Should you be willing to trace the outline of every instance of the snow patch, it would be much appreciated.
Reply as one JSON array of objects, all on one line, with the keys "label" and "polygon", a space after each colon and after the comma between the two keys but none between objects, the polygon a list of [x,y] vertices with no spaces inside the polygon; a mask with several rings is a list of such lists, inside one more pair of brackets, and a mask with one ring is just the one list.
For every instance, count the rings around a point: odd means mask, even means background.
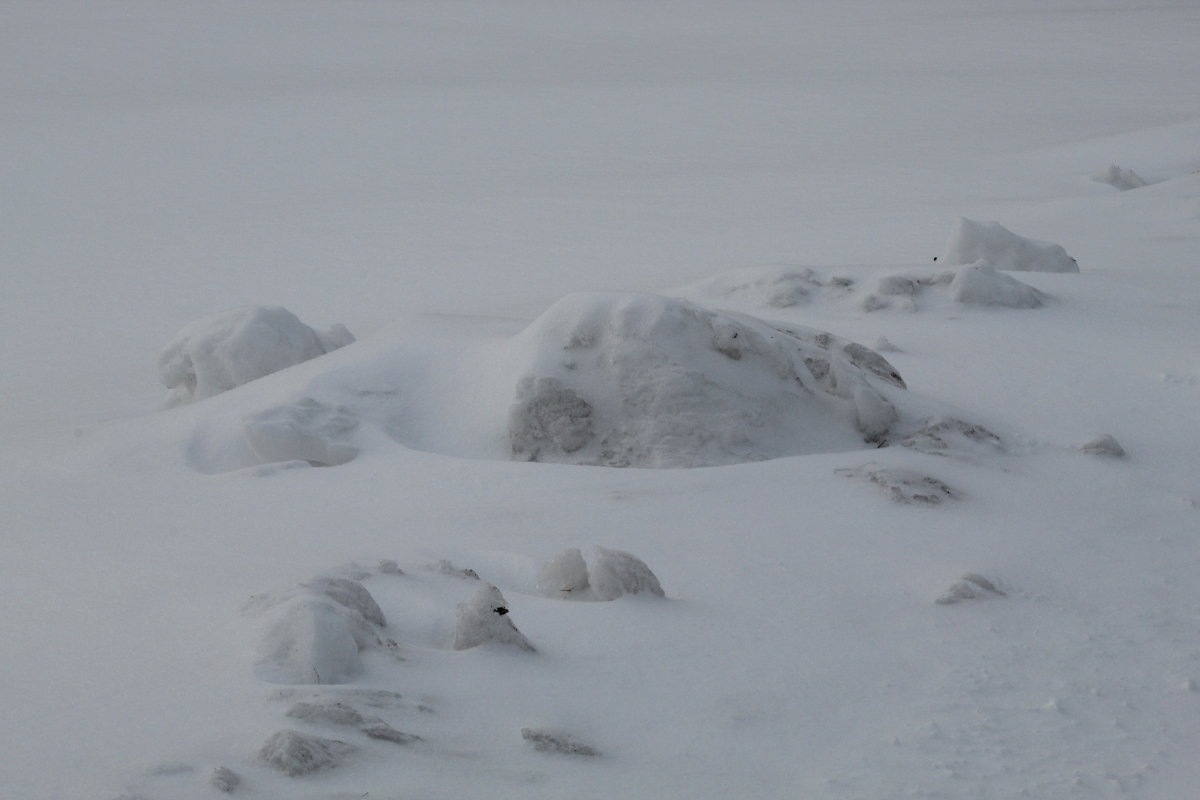
[{"label": "snow patch", "polygon": [[302,362],[312,359],[353,342],[354,338],[344,326],[336,325],[323,335],[299,320],[292,312],[282,307],[245,306],[202,318],[186,325],[162,351],[158,359],[159,378],[169,391],[165,405],[169,407],[204,399]]},{"label": "snow patch", "polygon": [[982,260],[1001,270],[1070,273],[1079,272],[1078,265],[1059,244],[1018,236],[997,222],[981,222],[961,217],[946,244],[940,263],[951,265],[970,265]]}]

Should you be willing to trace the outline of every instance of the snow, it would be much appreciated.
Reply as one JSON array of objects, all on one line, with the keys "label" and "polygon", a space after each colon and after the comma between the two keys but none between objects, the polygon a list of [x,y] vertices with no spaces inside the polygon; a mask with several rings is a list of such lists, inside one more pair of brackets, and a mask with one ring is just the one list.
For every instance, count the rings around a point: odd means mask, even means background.
[{"label": "snow", "polygon": [[[72,800],[241,798],[560,797],[1071,798],[1173,800],[1196,793],[1200,666],[1196,646],[1198,319],[1200,9],[1193,3],[840,2],[415,2],[49,0],[6,4],[0,34],[4,208],[0,216],[0,441],[3,763],[0,796]],[[635,557],[666,590],[597,601],[595,546]],[[943,261],[948,223],[961,217],[1000,224],[1017,238],[983,235],[999,252]],[[179,400],[192,377],[208,396],[165,409],[154,357],[191,320],[206,320],[169,360]],[[455,650],[460,604],[482,631],[515,629],[537,652],[494,642]],[[296,321],[248,328],[248,356],[209,358],[240,326],[284,307]],[[1040,298],[1036,309],[956,300],[956,275],[993,298]],[[1058,250],[1025,242],[1059,243],[1079,272],[1008,271],[1005,259],[1067,268]],[[350,708],[354,725],[289,710]],[[341,319],[359,339],[316,332]],[[606,437],[633,457],[604,458]]]},{"label": "snow", "polygon": [[997,222],[981,222],[965,218],[960,218],[944,248],[940,263],[952,265],[964,265],[985,262],[996,269],[1021,271],[1078,273],[1080,267],[1061,245],[1019,236]]},{"label": "snow", "polygon": [[950,285],[950,290],[954,299],[960,303],[989,306],[1000,306],[1012,308],[1038,308],[1046,302],[1046,295],[1034,288],[996,270],[991,264],[984,260],[980,260],[957,271]]}]

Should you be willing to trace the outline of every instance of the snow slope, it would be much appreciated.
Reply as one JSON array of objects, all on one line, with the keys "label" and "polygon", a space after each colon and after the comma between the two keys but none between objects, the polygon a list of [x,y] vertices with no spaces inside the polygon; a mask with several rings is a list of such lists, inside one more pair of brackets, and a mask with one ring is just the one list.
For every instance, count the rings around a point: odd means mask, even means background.
[{"label": "snow slope", "polygon": [[[1195,103],[1200,12],[1193,3],[1063,2],[632,3],[118,2],[51,1],[0,5],[0,138],[6,153],[0,239],[2,587],[0,797],[201,799],[236,774],[235,798],[462,797],[1181,798],[1199,783],[1198,559],[1200,122]],[[506,427],[528,326],[559,299],[579,291],[678,297],[717,316],[895,346],[884,354],[928,412],[869,449],[862,441],[766,460],[691,469],[643,469],[514,460]],[[198,402],[162,412],[155,356],[189,321],[248,304],[285,307],[319,329],[343,321],[359,341]],[[932,259],[964,216],[1063,246],[1080,273],[977,271],[954,285]],[[547,564],[568,549],[628,552],[644,563],[664,590],[580,603],[539,586]],[[496,641],[455,649],[461,605],[485,630],[515,628],[535,651]],[[1148,184],[1125,190],[1094,179],[1116,164]],[[303,683],[303,654],[342,682]],[[1098,434],[1112,434],[1125,456],[1086,452]],[[1034,303],[964,302],[979,293]]]}]

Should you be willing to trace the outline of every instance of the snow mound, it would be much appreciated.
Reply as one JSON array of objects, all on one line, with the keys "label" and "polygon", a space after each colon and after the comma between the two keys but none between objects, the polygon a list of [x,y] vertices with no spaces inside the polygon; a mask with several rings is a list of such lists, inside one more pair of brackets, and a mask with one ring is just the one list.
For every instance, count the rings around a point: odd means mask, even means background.
[{"label": "snow mound", "polygon": [[952,604],[968,600],[980,599],[992,596],[1005,596],[1005,592],[1001,591],[991,580],[975,573],[968,573],[949,587],[935,602],[942,605]]},{"label": "snow mound", "polygon": [[257,754],[261,761],[289,776],[296,777],[336,766],[344,761],[346,755],[357,749],[345,742],[305,734],[291,730],[282,730],[269,737]]},{"label": "snow mound", "polygon": [[384,617],[376,602],[360,583],[346,578],[319,577],[279,595],[269,595],[255,600],[248,609],[249,613],[264,615],[267,621],[260,635],[255,671],[259,678],[268,682],[293,685],[349,682],[362,671],[360,651],[383,644],[372,624],[384,626]]},{"label": "snow mound", "polygon": [[885,434],[898,416],[879,386],[905,387],[897,371],[874,351],[816,330],[781,330],[753,317],[703,308],[687,301],[646,294],[576,294],[559,301],[513,340],[511,360],[518,378],[507,422],[513,458],[590,465],[654,467],[693,467],[763,460],[782,456],[857,449]]},{"label": "snow mound", "polygon": [[1019,236],[996,222],[983,222],[960,218],[945,247],[941,262],[950,265],[969,265],[984,259],[997,270],[1074,273],[1079,271],[1078,265],[1060,245]]},{"label": "snow mound", "polygon": [[1131,169],[1125,169],[1113,164],[1103,171],[1095,175],[1093,179],[1099,182],[1108,184],[1122,191],[1130,190],[1147,186],[1149,182],[1144,179]]},{"label": "snow mound", "polygon": [[547,595],[552,596],[580,598],[590,587],[586,563],[578,548],[570,548],[563,551],[542,567],[537,578],[537,585],[540,591]]},{"label": "snow mound", "polygon": [[499,590],[493,585],[484,583],[478,590],[471,601],[457,605],[457,618],[454,645],[454,650],[465,650],[490,642],[516,647],[533,653],[536,649],[515,626],[509,617],[507,604]]},{"label": "snow mound", "polygon": [[948,499],[956,499],[956,493],[942,481],[913,471],[899,468],[884,468],[874,461],[858,467],[837,469],[836,473],[852,478],[864,479],[877,486],[891,499],[902,504],[916,504],[937,505]]},{"label": "snow mound", "polygon": [[544,729],[522,728],[521,733],[522,738],[531,744],[535,750],[542,752],[583,756],[600,756],[600,751],[593,747],[562,731]]},{"label": "snow mound", "polygon": [[312,724],[323,724],[354,727],[370,738],[400,744],[408,744],[422,740],[420,736],[401,732],[377,717],[367,716],[345,703],[335,701],[315,703],[302,702],[294,704],[286,713],[287,717],[300,720]]},{"label": "snow mound", "polygon": [[881,446],[898,445],[929,454],[944,455],[966,452],[993,454],[1005,448],[1000,437],[985,427],[947,416],[936,416],[923,420],[910,430],[898,431],[881,442]]},{"label": "snow mound", "polygon": [[951,296],[958,302],[971,305],[999,306],[1022,309],[1039,308],[1045,301],[1046,295],[1032,287],[996,270],[989,262],[981,260],[960,269],[955,275],[950,285]]},{"label": "snow mound", "polygon": [[1076,449],[1085,454],[1115,458],[1125,457],[1126,452],[1113,436],[1109,434],[1101,434],[1077,445]]},{"label": "snow mound", "polygon": [[204,399],[302,362],[315,358],[352,342],[354,338],[344,326],[336,325],[325,333],[320,333],[302,322],[284,307],[246,306],[205,317],[186,325],[162,351],[158,359],[159,378],[169,391],[165,405],[169,407]]}]

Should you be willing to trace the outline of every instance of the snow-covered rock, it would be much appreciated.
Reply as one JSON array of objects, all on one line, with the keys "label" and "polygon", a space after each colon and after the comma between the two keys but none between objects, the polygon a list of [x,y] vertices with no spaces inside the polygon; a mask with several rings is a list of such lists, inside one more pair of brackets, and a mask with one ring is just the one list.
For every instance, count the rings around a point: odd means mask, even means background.
[{"label": "snow-covered rock", "polygon": [[346,742],[318,737],[291,730],[281,730],[269,737],[258,752],[259,759],[267,765],[288,775],[294,777],[333,767],[343,762],[346,756],[356,749]]},{"label": "snow-covered rock", "polygon": [[1080,271],[1078,265],[1060,245],[1019,236],[996,222],[981,222],[961,217],[947,242],[940,261],[947,265],[968,265],[984,260],[998,270],[1073,273]]},{"label": "snow-covered rock", "polygon": [[1001,306],[1012,308],[1027,309],[1041,307],[1047,297],[1040,291],[997,270],[988,261],[980,260],[957,271],[950,285],[951,296],[958,302],[970,305]]},{"label": "snow-covered rock", "polygon": [[505,599],[495,586],[484,583],[470,601],[458,604],[454,646],[454,650],[466,650],[490,642],[516,647],[523,650],[532,652],[536,649],[516,627],[508,616],[509,612]]},{"label": "snow-covered rock", "polygon": [[874,351],[819,331],[799,328],[782,330],[750,316],[707,309],[686,301],[645,294],[577,294],[559,301],[511,342],[513,370],[519,375],[507,425],[514,458],[607,466],[692,467],[760,460],[796,454],[856,449],[886,433],[895,417],[879,383],[904,387],[896,370]]},{"label": "snow-covered rock", "polygon": [[1007,594],[1001,590],[990,580],[976,573],[968,573],[949,587],[935,602],[943,605],[952,604],[968,600],[980,599],[990,596],[1003,596]]},{"label": "snow-covered rock", "polygon": [[907,469],[882,467],[874,461],[858,467],[837,469],[837,473],[853,478],[864,479],[877,486],[891,499],[901,504],[918,504],[937,505],[948,499],[956,498],[956,493],[942,481]]},{"label": "snow-covered rock", "polygon": [[354,341],[354,337],[340,324],[322,334],[300,321],[293,313],[282,307],[245,306],[202,318],[186,325],[163,350],[158,359],[158,371],[161,382],[169,389],[166,406],[175,406],[209,397],[294,365],[317,357]]},{"label": "snow-covered rock", "polygon": [[1117,458],[1123,457],[1127,454],[1124,449],[1111,434],[1101,434],[1087,440],[1076,446],[1079,451],[1089,455]]},{"label": "snow-covered rock", "polygon": [[625,594],[637,594],[644,591],[659,597],[666,597],[657,577],[643,561],[629,553],[595,546],[593,550],[593,555],[589,576],[590,582],[594,596],[601,600],[614,600]]},{"label": "snow-covered rock", "polygon": [[522,738],[531,744],[535,750],[542,752],[583,756],[600,756],[600,751],[571,735],[561,731],[546,729],[522,728],[521,733]]},{"label": "snow-covered rock", "polygon": [[355,677],[361,670],[360,651],[383,644],[373,625],[385,626],[385,619],[376,601],[361,584],[348,578],[320,576],[280,593],[269,593],[254,599],[246,608],[246,613],[262,618],[255,671],[259,678],[272,683],[297,684],[343,683]]},{"label": "snow-covered rock", "polygon": [[917,425],[897,432],[883,441],[883,445],[898,445],[929,454],[946,455],[957,452],[979,452],[991,454],[1003,450],[1003,442],[999,436],[981,425],[972,424],[956,418],[942,415],[921,420]]},{"label": "snow-covered rock", "polygon": [[1131,169],[1126,169],[1114,164],[1094,176],[1094,180],[1108,184],[1122,191],[1144,187],[1149,183]]}]

